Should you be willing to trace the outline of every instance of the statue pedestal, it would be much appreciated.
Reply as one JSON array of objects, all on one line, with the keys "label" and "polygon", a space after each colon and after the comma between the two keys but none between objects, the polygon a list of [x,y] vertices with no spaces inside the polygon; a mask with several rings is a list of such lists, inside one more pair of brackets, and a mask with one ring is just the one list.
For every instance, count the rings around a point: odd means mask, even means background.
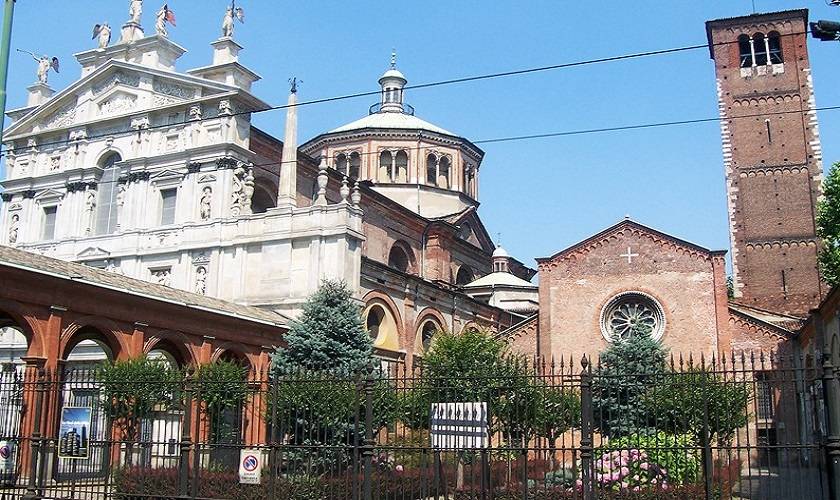
[{"label": "statue pedestal", "polygon": [[56,92],[48,85],[39,82],[32,85],[27,88],[28,92],[27,107],[38,106],[50,99]]},{"label": "statue pedestal", "polygon": [[211,43],[214,50],[213,57],[213,65],[220,65],[234,62],[238,62],[238,53],[243,47],[236,42],[230,37],[223,37]]},{"label": "statue pedestal", "polygon": [[142,26],[138,23],[132,21],[128,21],[123,25],[121,33],[121,38],[119,43],[130,43],[144,38],[145,36]]}]

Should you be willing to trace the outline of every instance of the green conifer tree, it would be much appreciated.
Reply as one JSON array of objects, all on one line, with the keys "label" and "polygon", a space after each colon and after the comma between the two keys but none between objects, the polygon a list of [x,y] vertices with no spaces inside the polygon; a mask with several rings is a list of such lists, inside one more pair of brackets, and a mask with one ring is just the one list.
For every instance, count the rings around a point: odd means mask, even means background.
[{"label": "green conifer tree", "polygon": [[602,434],[613,437],[648,431],[654,426],[648,408],[642,403],[646,393],[659,382],[666,369],[667,352],[660,343],[651,337],[649,328],[645,327],[634,328],[629,338],[616,341],[602,353],[593,381],[593,407],[596,424]]},{"label": "green conifer tree", "polygon": [[352,300],[352,293],[343,281],[324,280],[318,290],[305,303],[300,318],[292,323],[289,331],[285,338],[287,345],[276,350],[273,359],[274,370],[282,373],[301,369],[322,371],[328,370],[334,373],[358,373],[368,366],[372,358],[373,342],[363,323],[360,309]]}]

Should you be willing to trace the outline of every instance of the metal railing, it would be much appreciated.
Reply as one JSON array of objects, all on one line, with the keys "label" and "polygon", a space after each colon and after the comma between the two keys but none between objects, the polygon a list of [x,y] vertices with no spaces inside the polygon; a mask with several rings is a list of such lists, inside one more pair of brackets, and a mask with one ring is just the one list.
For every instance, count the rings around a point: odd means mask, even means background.
[{"label": "metal railing", "polygon": [[[684,498],[819,499],[829,497],[827,394],[836,381],[832,361],[795,357],[745,354],[718,359],[672,359],[663,370],[635,373],[597,362],[536,362],[504,372],[439,376],[420,366],[397,364],[350,377],[310,372],[281,375],[253,374],[244,386],[240,405],[218,397],[228,390],[186,375],[171,387],[171,404],[155,406],[131,421],[112,412],[95,369],[54,372],[27,368],[0,373],[0,474],[4,498],[141,498],[222,499],[268,498],[399,499],[541,499]],[[73,447],[61,419],[64,408],[89,408],[89,427]],[[241,460],[251,454],[259,484],[244,484],[240,477]],[[83,457],[67,458],[68,450]]]},{"label": "metal railing", "polygon": [[386,103],[384,104],[380,102],[372,105],[369,109],[369,114],[374,114],[378,113],[382,111],[383,106],[398,107],[402,109],[402,113],[413,116],[415,113],[415,108],[407,103]]}]

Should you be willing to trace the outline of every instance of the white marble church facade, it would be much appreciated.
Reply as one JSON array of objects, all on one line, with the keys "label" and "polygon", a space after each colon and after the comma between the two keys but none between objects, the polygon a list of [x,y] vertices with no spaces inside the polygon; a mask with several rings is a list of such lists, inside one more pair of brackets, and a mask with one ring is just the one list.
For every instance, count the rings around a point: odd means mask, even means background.
[{"label": "white marble church facade", "polygon": [[[13,121],[4,138],[7,162],[0,211],[0,243],[64,260],[81,262],[132,277],[244,304],[261,306],[293,317],[323,278],[343,279],[355,291],[380,348],[398,356],[421,350],[431,328],[457,330],[480,323],[502,329],[525,317],[470,297],[461,286],[490,272],[493,245],[477,214],[478,174],[483,152],[465,139],[415,117],[402,98],[406,78],[393,65],[380,80],[383,95],[368,117],[311,139],[298,152],[296,90],[291,91],[283,143],[251,126],[251,111],[270,107],[252,93],[252,85],[261,78],[238,61],[241,48],[229,35],[214,41],[211,65],[182,72],[175,65],[186,50],[161,34],[143,37],[140,25],[128,22],[119,44],[76,54],[82,77],[57,94],[45,82],[30,86],[27,106],[7,112]],[[513,265],[528,279],[534,273],[515,261]],[[415,136],[424,137],[421,149]]]}]

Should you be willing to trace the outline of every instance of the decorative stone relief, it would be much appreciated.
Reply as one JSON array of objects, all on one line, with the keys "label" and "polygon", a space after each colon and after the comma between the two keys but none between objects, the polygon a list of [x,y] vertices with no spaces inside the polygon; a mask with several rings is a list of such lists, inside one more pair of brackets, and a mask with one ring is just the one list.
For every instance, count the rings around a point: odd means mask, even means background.
[{"label": "decorative stone relief", "polygon": [[201,220],[205,221],[210,219],[212,214],[212,188],[209,186],[205,186],[202,191],[202,194],[200,200],[200,216]]},{"label": "decorative stone relief", "polygon": [[153,90],[158,93],[176,97],[182,100],[189,100],[194,98],[196,94],[195,89],[156,79],[153,83]]},{"label": "decorative stone relief", "polygon": [[243,165],[239,165],[234,170],[232,180],[233,184],[231,211],[231,215],[236,216],[250,213],[251,200],[254,190],[254,177],[249,166]]},{"label": "decorative stone relief", "polygon": [[233,114],[233,108],[231,104],[230,100],[225,99],[220,101],[218,107],[220,115],[229,115]]},{"label": "decorative stone relief", "polygon": [[59,170],[61,166],[61,156],[59,155],[54,155],[50,157],[49,169],[51,172]]},{"label": "decorative stone relief", "polygon": [[206,252],[202,251],[194,255],[192,261],[195,266],[201,265],[208,265],[210,262],[210,257]]},{"label": "decorative stone relief", "polygon": [[198,266],[196,269],[196,274],[195,281],[194,292],[198,294],[205,295],[206,293],[206,287],[207,277],[208,273],[206,267],[202,266]]},{"label": "decorative stone relief", "polygon": [[132,95],[122,94],[117,94],[101,102],[98,107],[100,115],[113,115],[129,111],[135,109],[137,104],[137,97]]},{"label": "decorative stone relief", "polygon": [[117,71],[109,77],[92,86],[92,91],[94,96],[98,96],[112,87],[119,84],[137,88],[139,87],[140,79],[139,75],[133,74],[128,74],[121,71]]},{"label": "decorative stone relief", "polygon": [[152,100],[153,106],[164,106],[180,102],[180,99],[171,96],[159,95],[154,95]]},{"label": "decorative stone relief", "polygon": [[158,269],[151,270],[152,280],[153,282],[167,287],[171,286],[171,268],[164,268]]},{"label": "decorative stone relief", "polygon": [[108,262],[105,268],[105,271],[111,272],[116,274],[123,275],[124,273],[120,266],[116,264],[113,260],[108,260]]},{"label": "decorative stone relief", "polygon": [[59,109],[47,117],[44,122],[45,128],[56,128],[68,125],[74,122],[76,117],[76,103],[73,102]]}]

